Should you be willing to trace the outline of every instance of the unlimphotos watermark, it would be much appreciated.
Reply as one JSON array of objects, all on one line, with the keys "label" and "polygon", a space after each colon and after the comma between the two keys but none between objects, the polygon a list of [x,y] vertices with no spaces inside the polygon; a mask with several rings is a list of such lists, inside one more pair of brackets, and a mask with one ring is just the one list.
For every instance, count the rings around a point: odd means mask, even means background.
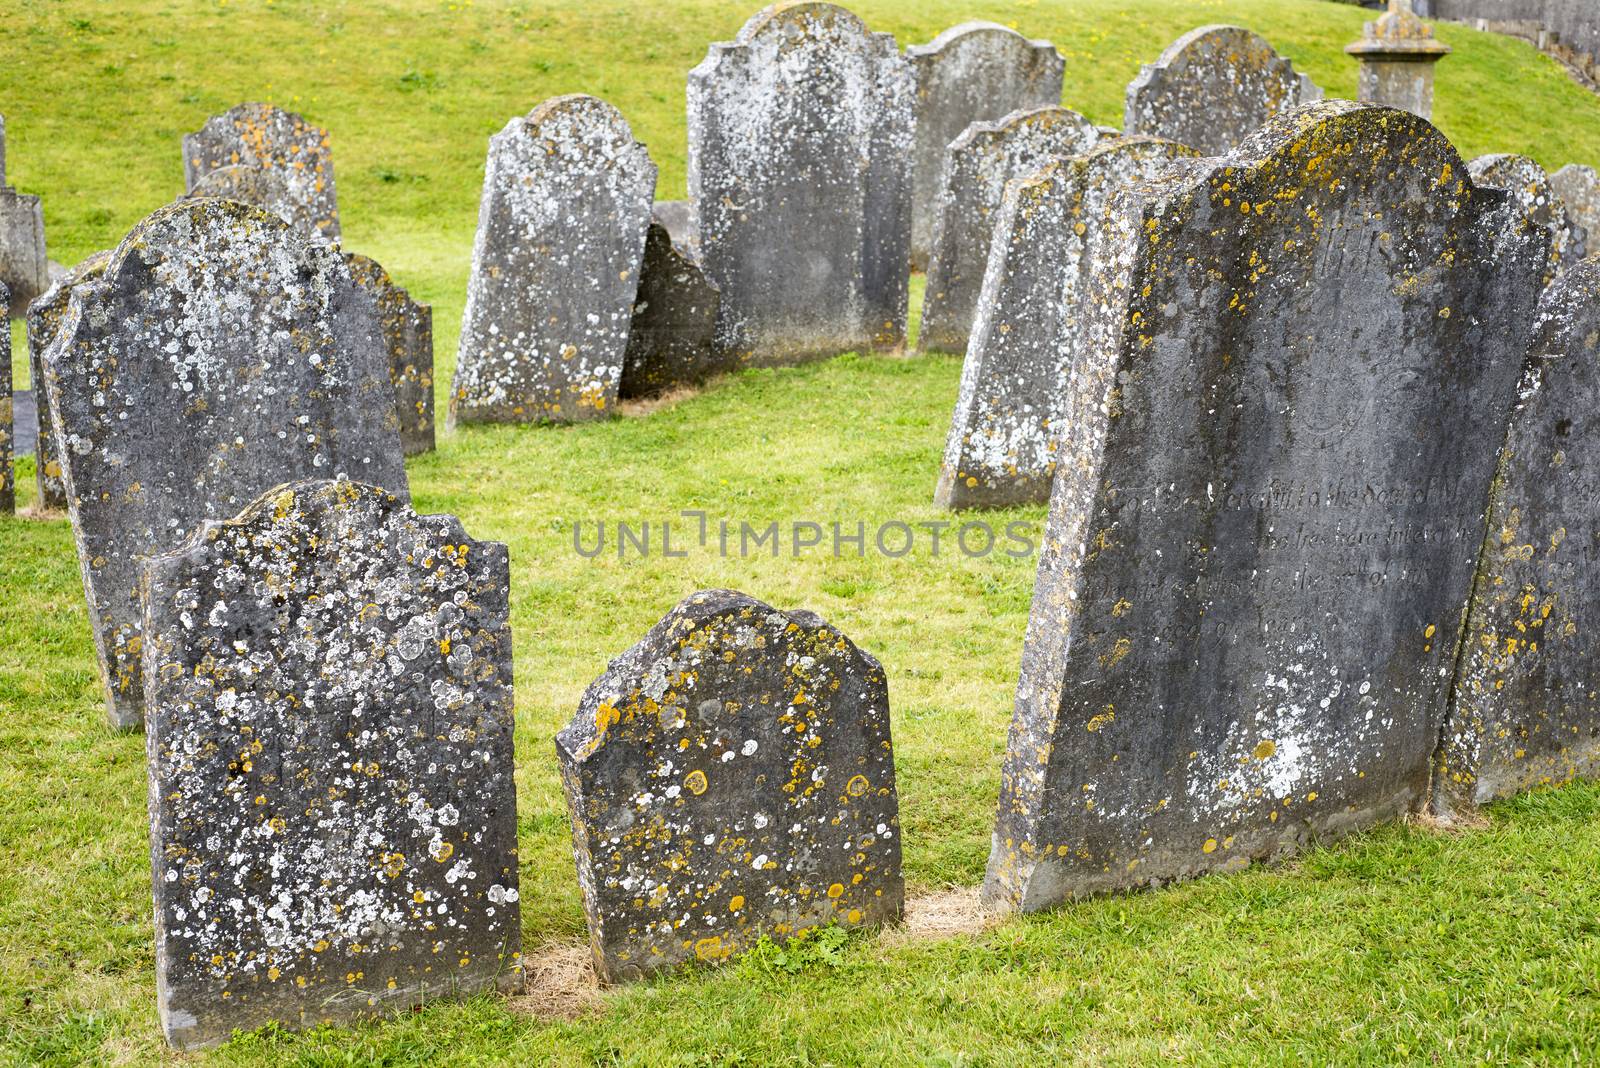
[{"label": "unlimphotos watermark", "polygon": [[679,512],[677,520],[641,521],[603,520],[572,522],[572,547],[576,554],[589,560],[614,553],[618,559],[659,557],[684,558],[695,552],[711,553],[724,558],[772,557],[777,558],[830,554],[834,558],[867,556],[869,552],[889,558],[908,557],[921,548],[934,558],[949,554],[981,559],[995,554],[1020,559],[1035,554],[1037,523],[1015,519],[998,528],[983,520],[886,521],[869,524],[864,520],[846,521],[773,520],[760,523],[713,518],[705,511],[689,510]]}]

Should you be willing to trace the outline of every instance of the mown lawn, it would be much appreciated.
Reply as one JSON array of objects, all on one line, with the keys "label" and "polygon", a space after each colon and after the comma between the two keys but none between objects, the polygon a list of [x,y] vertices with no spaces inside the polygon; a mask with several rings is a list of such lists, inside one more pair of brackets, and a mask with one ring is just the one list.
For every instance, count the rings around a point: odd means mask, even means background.
[{"label": "mown lawn", "polygon": [[[495,998],[439,1006],[384,1024],[304,1036],[252,1036],[197,1060],[239,1064],[610,1063],[627,1064],[1584,1063],[1600,1056],[1600,787],[1578,786],[1497,806],[1485,827],[1447,836],[1419,827],[1386,827],[1271,869],[1083,905],[948,940],[856,939],[838,960],[813,959],[794,975],[766,960],[616,991],[575,1022],[544,1021]],[[571,550],[573,521],[662,521],[701,508],[715,521],[935,522],[931,494],[959,375],[959,360],[845,356],[803,368],[745,373],[644,415],[576,429],[471,429],[409,465],[417,506],[460,514],[473,535],[511,543],[524,937],[528,950],[584,936],[551,740],[587,683],[677,600],[699,586],[732,585],[781,606],[815,608],[884,661],[891,683],[909,884],[916,894],[980,880],[1032,577],[1029,560],[932,555],[925,538],[909,557],[722,558],[698,549],[684,559],[582,559]],[[117,241],[134,222],[182,191],[179,136],[241,99],[271,99],[331,128],[346,245],[373,256],[435,309],[440,400],[452,369],[487,135],[549,94],[587,90],[619,105],[662,167],[661,197],[684,192],[683,77],[712,40],[732,38],[754,3],[373,3],[13,0],[0,22],[0,111],[8,118],[10,182],[43,195],[53,258],[68,263]],[[165,1055],[155,1016],[142,739],[105,728],[80,584],[65,519],[0,520],[0,1064],[146,1063]],[[870,1],[854,8],[909,44],[965,18],[987,17],[1054,41],[1068,58],[1066,104],[1120,126],[1122,86],[1173,37],[1203,22],[1236,21],[1264,32],[1334,96],[1354,92],[1355,67],[1340,51],[1368,14],[1317,0]],[[1439,122],[1466,154],[1524,150],[1548,166],[1600,159],[1600,103],[1526,45],[1445,25],[1438,33],[1457,50],[1440,69]],[[993,516],[1039,525],[1038,507]],[[31,466],[18,473],[31,504]]]}]

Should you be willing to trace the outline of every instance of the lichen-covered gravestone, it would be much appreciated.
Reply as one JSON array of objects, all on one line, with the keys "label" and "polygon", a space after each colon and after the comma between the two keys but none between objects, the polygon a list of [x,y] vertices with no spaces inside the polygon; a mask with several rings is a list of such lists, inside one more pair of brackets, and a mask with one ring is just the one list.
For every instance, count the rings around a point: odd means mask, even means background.
[{"label": "lichen-covered gravestone", "polygon": [[772,5],[750,18],[732,43],[715,43],[688,79],[688,178],[705,271],[721,293],[716,343],[747,366],[780,364],[856,350],[899,348],[905,338],[910,236],[913,75],[890,34],[871,33],[856,15],[829,3],[791,2]]},{"label": "lichen-covered gravestone", "polygon": [[547,100],[491,137],[458,358],[450,398],[451,422],[571,422],[609,417],[615,406],[656,181],[656,167],[618,110],[595,97],[573,94]]},{"label": "lichen-covered gravestone", "polygon": [[[15,487],[14,464],[15,442],[15,407],[11,363],[11,333],[8,320],[0,315],[0,514],[12,514],[15,510]],[[9,301],[9,292],[4,283],[0,281],[0,308]]]},{"label": "lichen-covered gravestone", "polygon": [[1535,224],[1549,229],[1552,236],[1549,265],[1545,276],[1547,281],[1585,257],[1588,245],[1588,236],[1584,228],[1572,217],[1563,201],[1553,190],[1549,176],[1539,164],[1528,157],[1511,154],[1493,154],[1474,158],[1467,166],[1475,184],[1503,190],[1511,194],[1519,206]]},{"label": "lichen-covered gravestone", "polygon": [[907,47],[905,54],[913,69],[915,81],[915,133],[912,185],[911,263],[919,271],[929,263],[948,146],[974,122],[996,120],[1012,112],[1061,102],[1064,60],[1049,41],[1027,39],[1016,31],[992,22],[974,21],[951,27],[926,44]]},{"label": "lichen-covered gravestone", "polygon": [[295,478],[349,476],[406,495],[407,486],[384,342],[372,300],[356,286],[341,255],[262,210],[227,200],[199,199],[170,204],[142,221],[113,252],[99,279],[77,284],[54,341],[42,356],[43,370],[111,723],[133,729],[143,722],[137,582],[144,558],[172,549],[204,520],[231,516],[266,489]]},{"label": "lichen-covered gravestone", "polygon": [[387,491],[357,483],[314,479],[271,489],[231,521],[206,523],[182,547],[149,562],[144,593],[149,788],[159,1010],[167,1040],[181,1049],[204,1046],[270,1023],[299,1028],[403,1009],[439,998],[518,984],[520,947],[508,558],[505,545],[471,540],[453,515],[419,515]]},{"label": "lichen-covered gravestone", "polygon": [[433,384],[433,339],[431,306],[413,301],[406,289],[395,284],[385,270],[369,257],[345,252],[345,260],[355,282],[373,297],[388,355],[402,448],[406,456],[420,455],[435,448]]},{"label": "lichen-covered gravestone", "polygon": [[673,240],[667,228],[656,220],[649,228],[638,289],[618,393],[625,398],[657,395],[678,386],[698,384],[715,373],[737,369],[737,363],[726,360],[713,343],[719,294],[688,251]]},{"label": "lichen-covered gravestone", "polygon": [[60,458],[57,454],[48,392],[43,386],[45,379],[42,355],[54,339],[66,314],[72,292],[81,284],[98,279],[111,257],[111,250],[104,250],[87,257],[69,271],[29,306],[25,321],[28,343],[31,380],[34,386],[36,413],[35,466],[39,508],[46,510],[64,510],[68,505]]},{"label": "lichen-covered gravestone", "polygon": [[717,962],[749,949],[765,936],[779,941],[828,923],[874,925],[899,919],[903,908],[900,835],[886,680],[880,664],[812,612],[783,612],[734,590],[708,590],[686,598],[588,688],[574,718],[556,739],[597,972],[606,981],[636,978],[686,962]]},{"label": "lichen-covered gravestone", "polygon": [[1445,816],[1527,789],[1600,773],[1600,673],[1593,636],[1600,625],[1597,560],[1600,556],[1600,281],[1600,262],[1592,259],[1572,267],[1553,283],[1542,302],[1521,402],[1512,417],[1501,473],[1495,482],[1488,532],[1472,599],[1454,693],[1434,781],[1434,810]]},{"label": "lichen-covered gravestone", "polygon": [[1575,221],[1584,228],[1589,246],[1600,253],[1600,176],[1592,167],[1570,164],[1550,175],[1550,186]]},{"label": "lichen-covered gravestone", "polygon": [[1054,159],[1087,151],[1101,136],[1092,123],[1077,112],[1055,105],[1013,113],[993,122],[976,122],[948,145],[929,264],[917,346],[920,351],[965,352],[987,264],[997,216],[1008,180],[1030,174]]},{"label": "lichen-covered gravestone", "polygon": [[31,301],[45,291],[49,283],[42,208],[39,196],[22,194],[6,183],[4,118],[0,115],[0,283],[7,287],[10,295],[6,308],[11,319],[22,317]]},{"label": "lichen-covered gravestone", "polygon": [[217,168],[198,177],[186,194],[191,197],[219,197],[243,202],[269,211],[312,236],[323,237],[316,227],[313,212],[291,187],[283,167],[267,168],[250,164],[237,164]]},{"label": "lichen-covered gravestone", "polygon": [[1106,240],[1120,236],[1110,219],[1114,195],[1132,181],[1155,177],[1173,160],[1194,155],[1193,150],[1170,141],[1136,136],[1110,141],[1082,155],[1051,163],[1031,176],[1009,182],[998,220],[936,491],[936,503],[946,508],[999,507],[1048,501],[1060,437],[1072,431],[1069,384],[1074,370],[1092,361],[1086,301],[1097,277],[1115,257]]},{"label": "lichen-covered gravestone", "polygon": [[1457,152],[1429,123],[1404,111],[1326,101],[1279,116],[1227,157],[1173,164],[1160,178],[1127,189],[1113,213],[1123,235],[1085,300],[1091,341],[1070,382],[1071,431],[1062,436],[1007,751],[985,897],[1003,908],[1038,909],[1081,895],[1233,868],[1424,806],[1433,755],[1442,728],[1460,628],[1484,532],[1489,487],[1524,356],[1549,239],[1500,192],[1474,187]]},{"label": "lichen-covered gravestone", "polygon": [[1153,64],[1146,64],[1126,89],[1124,132],[1158,136],[1188,145],[1205,154],[1219,154],[1235,147],[1273,116],[1321,97],[1321,91],[1257,34],[1236,26],[1212,25],[1195,29],[1172,43]]},{"label": "lichen-covered gravestone", "polygon": [[222,168],[241,167],[273,173],[256,179],[238,172],[230,176],[211,180],[217,195],[246,200],[289,219],[296,228],[332,243],[341,239],[329,133],[298,115],[265,103],[244,103],[209,119],[199,131],[183,136],[186,189],[195,193],[210,173]]}]

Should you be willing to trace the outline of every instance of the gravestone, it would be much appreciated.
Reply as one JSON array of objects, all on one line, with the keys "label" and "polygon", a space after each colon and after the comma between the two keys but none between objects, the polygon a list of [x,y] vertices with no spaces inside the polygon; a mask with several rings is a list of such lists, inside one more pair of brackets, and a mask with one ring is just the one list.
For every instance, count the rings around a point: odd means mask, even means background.
[{"label": "gravestone", "polygon": [[1566,207],[1570,215],[1586,232],[1588,244],[1594,246],[1593,251],[1600,252],[1600,177],[1592,167],[1570,164],[1550,175],[1550,186],[1555,195]]},{"label": "gravestone", "polygon": [[[14,459],[16,434],[14,393],[11,360],[11,333],[8,320],[0,315],[0,514],[9,515],[15,513],[15,488]],[[0,306],[9,305],[9,292],[4,283],[0,281]]]},{"label": "gravestone", "polygon": [[724,361],[713,343],[719,294],[687,250],[678,245],[658,219],[650,225],[618,392],[623,399],[658,395],[675,387],[699,384],[716,373],[737,369],[737,364]]},{"label": "gravestone", "polygon": [[412,300],[407,290],[395,284],[385,270],[369,257],[345,252],[344,257],[354,282],[374,298],[387,353],[402,446],[405,456],[419,455],[435,448],[433,384],[433,340],[431,307]]},{"label": "gravestone", "polygon": [[645,146],[634,140],[628,123],[616,109],[595,97],[574,94],[545,100],[525,117],[514,118],[491,139],[450,408],[452,422],[572,422],[608,417],[615,407],[657,173]]},{"label": "gravestone", "polygon": [[140,630],[137,587],[143,559],[173,548],[205,520],[232,515],[266,489],[292,478],[351,476],[405,495],[407,488],[385,348],[372,300],[356,286],[339,252],[305,236],[274,215],[233,201],[200,198],[171,204],[140,222],[111,255],[99,279],[77,284],[57,334],[41,360],[111,723],[133,729],[142,723],[143,689],[139,673]]},{"label": "gravestone", "polygon": [[1030,40],[1014,30],[992,22],[971,21],[949,28],[926,44],[907,47],[905,54],[914,71],[915,95],[911,260],[914,269],[925,270],[931,256],[940,195],[944,187],[944,164],[948,146],[975,122],[997,120],[1013,112],[1061,103],[1065,61],[1048,41]]},{"label": "gravestone", "polygon": [[777,942],[832,922],[851,927],[897,921],[903,910],[900,837],[886,680],[880,664],[812,612],[782,612],[739,592],[709,589],[686,598],[588,688],[574,718],[556,737],[597,974],[606,982],[640,977],[685,963],[726,961],[768,936]]},{"label": "gravestone", "polygon": [[1084,152],[1095,144],[1100,136],[1092,123],[1075,111],[1052,105],[1031,110],[1014,112],[997,121],[975,123],[948,145],[929,263],[917,346],[920,351],[965,352],[985,274],[995,222],[1008,180],[1032,173],[1053,159]]},{"label": "gravestone", "polygon": [[1376,20],[1365,24],[1362,39],[1346,47],[1345,51],[1359,62],[1358,97],[1362,102],[1381,104],[1409,111],[1425,119],[1432,118],[1435,65],[1452,50],[1433,36],[1433,29],[1413,12],[1410,0],[1388,0],[1388,10]]},{"label": "gravestone", "polygon": [[10,295],[8,306],[10,318],[21,318],[31,302],[49,286],[48,269],[41,202],[39,196],[22,194],[6,183],[4,118],[0,115],[0,283],[8,287]]},{"label": "gravestone", "polygon": [[308,202],[290,185],[285,167],[268,168],[252,164],[236,164],[216,168],[198,177],[185,195],[192,197],[219,197],[249,204],[278,215],[309,236],[326,239],[324,234],[317,228],[317,205]]},{"label": "gravestone", "polygon": [[[272,173],[268,177],[256,177],[240,172],[210,180],[217,194],[245,201],[286,216],[299,229],[337,244],[340,232],[329,132],[306,121],[300,115],[263,103],[244,103],[209,119],[199,131],[183,136],[186,189],[193,194],[210,173],[222,168],[240,167]],[[258,196],[270,204],[251,199]]]},{"label": "gravestone", "polygon": [[111,250],[104,250],[90,255],[70,270],[29,306],[26,319],[31,381],[34,387],[36,415],[35,458],[35,477],[40,509],[63,510],[67,508],[67,498],[60,458],[57,454],[48,392],[44,387],[45,377],[42,356],[57,334],[68,307],[71,295],[78,285],[99,279],[111,257]]},{"label": "gravestone", "polygon": [[1086,295],[1090,356],[1074,372],[1028,628],[984,896],[997,906],[1032,911],[1072,898],[1238,867],[1421,808],[1443,722],[1462,618],[1485,529],[1485,506],[1534,311],[1548,240],[1502,193],[1473,186],[1456,151],[1428,122],[1402,111],[1331,100],[1280,115],[1228,156],[1174,164],[1160,178],[1130,187],[1114,210],[1115,251]]},{"label": "gravestone", "polygon": [[471,540],[455,516],[415,514],[399,497],[360,483],[314,479],[270,489],[233,520],[206,522],[178,549],[150,561],[144,592],[147,740],[159,1012],[169,1043],[188,1050],[272,1023],[298,1028],[348,1020],[521,982],[508,557],[505,545]]},{"label": "gravestone", "polygon": [[1510,154],[1494,154],[1476,157],[1467,166],[1475,184],[1503,190],[1511,194],[1516,202],[1535,224],[1549,229],[1552,236],[1549,265],[1546,272],[1546,281],[1586,257],[1588,241],[1587,232],[1570,214],[1559,196],[1554,192],[1548,175],[1540,165],[1528,157]]},{"label": "gravestone", "polygon": [[1172,43],[1154,64],[1147,64],[1127,87],[1124,125],[1126,133],[1141,133],[1177,141],[1213,156],[1235,147],[1273,116],[1321,97],[1321,91],[1257,34],[1237,26],[1213,25],[1195,29]]},{"label": "gravestone", "polygon": [[1073,372],[1091,361],[1085,301],[1097,275],[1114,257],[1107,245],[1113,197],[1131,181],[1156,177],[1173,160],[1194,155],[1193,150],[1169,141],[1135,135],[1105,143],[1084,154],[1051,163],[1030,176],[1009,182],[995,226],[995,234],[934,500],[945,508],[1002,507],[1048,501],[1060,437],[1072,427],[1068,403]]},{"label": "gravestone", "polygon": [[1600,600],[1594,595],[1600,539],[1600,263],[1592,258],[1566,271],[1544,294],[1520,403],[1514,413],[1490,507],[1488,533],[1469,611],[1457,678],[1434,779],[1434,811],[1447,817],[1519,791],[1600,773],[1600,680],[1590,636],[1600,624]]},{"label": "gravestone", "polygon": [[747,21],[734,42],[715,43],[688,79],[688,184],[706,275],[721,293],[716,343],[729,357],[747,365],[783,364],[855,350],[900,348],[905,338],[911,216],[910,184],[914,90],[911,69],[889,34],[870,33],[858,17],[830,3],[790,2],[770,5]]},{"label": "gravestone", "polygon": [[698,259],[698,235],[694,228],[695,216],[692,204],[688,200],[658,201],[653,202],[652,217],[654,222],[666,228],[672,241],[694,257]]}]

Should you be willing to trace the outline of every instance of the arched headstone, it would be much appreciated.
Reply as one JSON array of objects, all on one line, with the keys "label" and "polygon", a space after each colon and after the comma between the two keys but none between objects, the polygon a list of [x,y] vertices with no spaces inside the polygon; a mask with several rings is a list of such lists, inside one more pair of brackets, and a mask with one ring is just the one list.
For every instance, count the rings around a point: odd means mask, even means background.
[{"label": "arched headstone", "polygon": [[[297,228],[335,243],[341,238],[329,134],[296,114],[265,103],[243,103],[220,115],[212,116],[199,131],[183,136],[186,188],[189,193],[238,199],[286,217]],[[213,178],[207,176],[223,168],[242,168]]]},{"label": "arched headstone", "polygon": [[1538,163],[1525,156],[1510,154],[1492,154],[1478,157],[1469,162],[1468,169],[1475,183],[1508,192],[1533,222],[1550,230],[1552,237],[1549,267],[1546,274],[1547,281],[1586,257],[1589,243],[1587,232],[1568,210],[1563,200],[1554,190],[1550,177]]},{"label": "arched headstone", "polygon": [[401,442],[405,455],[412,456],[433,450],[435,444],[433,377],[432,307],[413,300],[407,290],[395,284],[386,271],[369,257],[345,252],[345,260],[355,282],[369,293],[375,302],[388,355]]},{"label": "arched headstone", "polygon": [[25,321],[28,343],[31,381],[34,385],[37,427],[35,453],[36,482],[40,509],[63,510],[68,506],[60,459],[56,451],[49,395],[43,384],[45,380],[42,355],[54,338],[65,315],[72,292],[78,285],[98,279],[111,256],[110,249],[92,254],[76,265],[29,306]]}]

